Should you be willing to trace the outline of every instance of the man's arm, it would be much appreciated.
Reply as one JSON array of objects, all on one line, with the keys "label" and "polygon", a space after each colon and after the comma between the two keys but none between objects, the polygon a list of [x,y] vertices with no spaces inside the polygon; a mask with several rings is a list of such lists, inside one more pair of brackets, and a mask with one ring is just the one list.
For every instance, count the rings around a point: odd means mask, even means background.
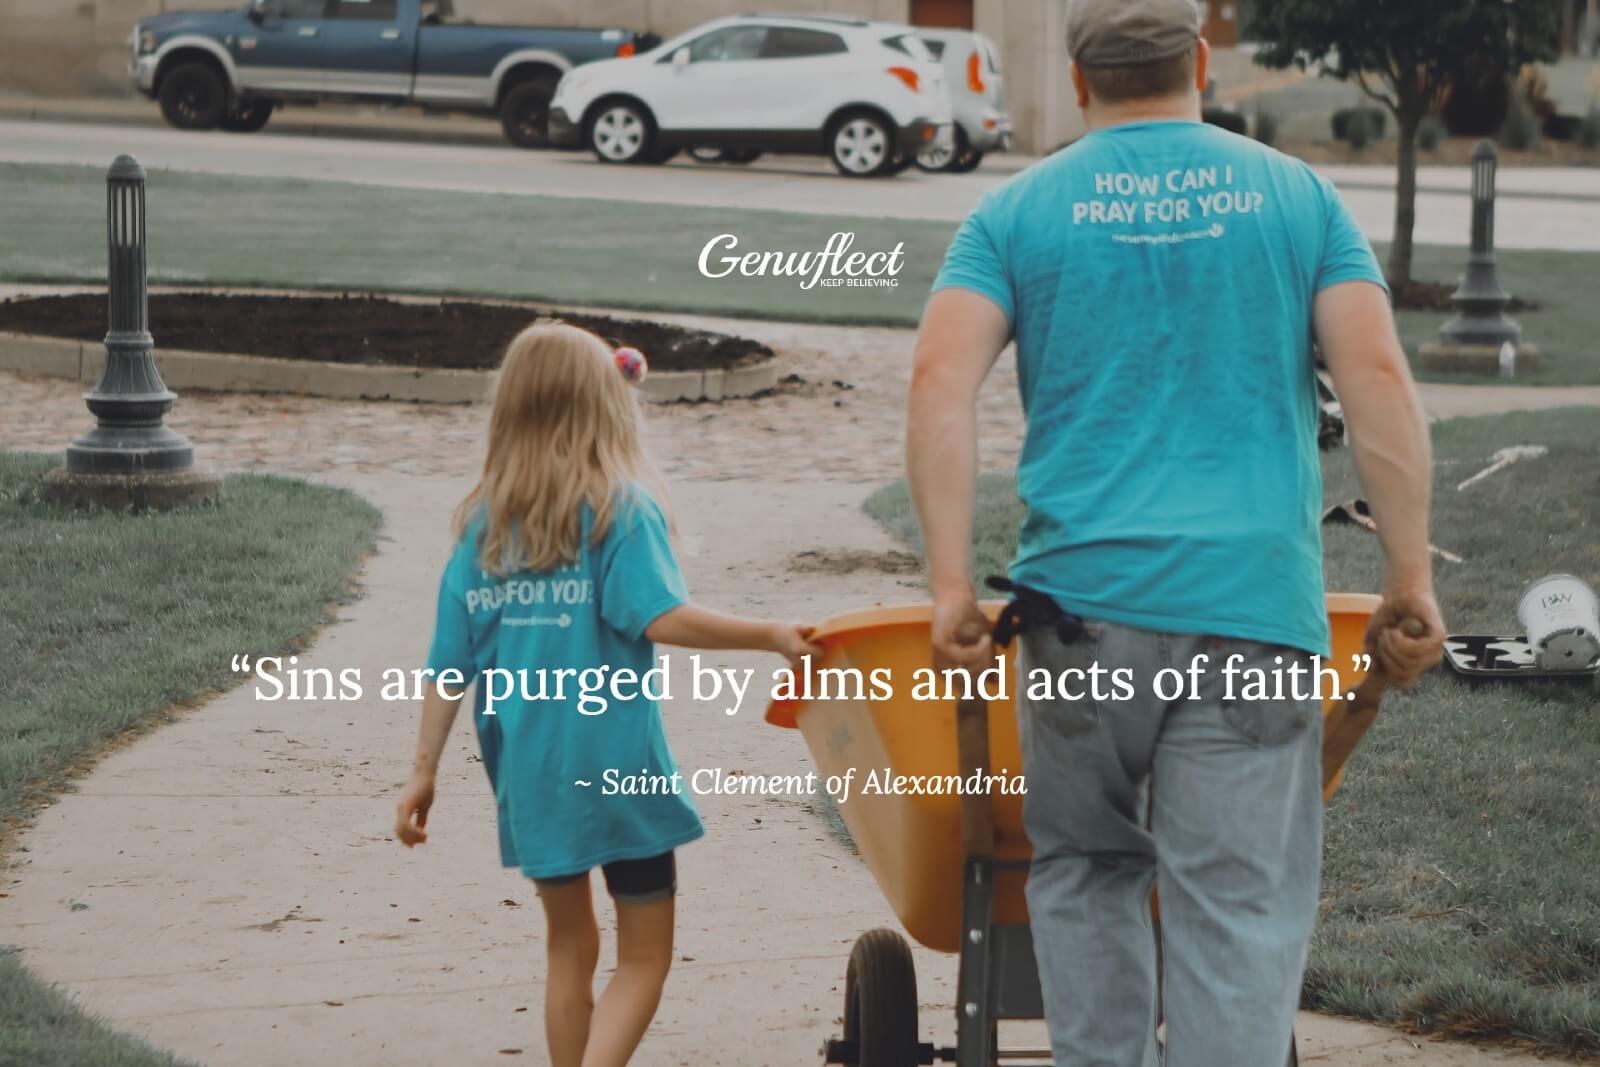
[{"label": "man's arm", "polygon": [[[1395,683],[1405,685],[1440,660],[1445,629],[1434,597],[1428,532],[1433,459],[1425,420],[1384,291],[1371,282],[1353,281],[1328,286],[1317,295],[1314,308],[1316,334],[1345,414],[1358,477],[1375,518],[1385,558],[1384,600],[1368,631],[1368,647]],[[1408,618],[1420,621],[1427,631],[1417,638],[1404,633],[1399,624]]]},{"label": "man's arm", "polygon": [[[926,547],[935,606],[933,637],[935,655],[949,666],[985,666],[991,657],[987,621],[978,609],[973,587],[970,560],[977,468],[976,399],[982,384],[1010,337],[1010,326],[1003,311],[989,299],[967,290],[951,288],[936,292],[927,306],[918,337],[908,405],[907,472]],[[971,625],[976,624],[983,636],[974,641]]]}]

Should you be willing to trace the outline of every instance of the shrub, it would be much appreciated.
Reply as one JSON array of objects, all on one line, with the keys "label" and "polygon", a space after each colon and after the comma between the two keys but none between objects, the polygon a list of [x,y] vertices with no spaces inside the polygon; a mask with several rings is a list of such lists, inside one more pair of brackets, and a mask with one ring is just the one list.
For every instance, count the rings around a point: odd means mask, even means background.
[{"label": "shrub", "polygon": [[1364,149],[1373,140],[1382,133],[1382,125],[1372,120],[1372,109],[1359,109],[1351,112],[1343,126],[1343,138],[1351,148],[1358,151]]},{"label": "shrub", "polygon": [[1254,136],[1257,141],[1270,147],[1275,146],[1279,135],[1279,120],[1273,112],[1259,112],[1256,118]]},{"label": "shrub", "polygon": [[1417,130],[1417,143],[1422,150],[1431,152],[1437,149],[1447,133],[1443,122],[1436,115],[1427,115],[1420,123]]},{"label": "shrub", "polygon": [[1578,141],[1584,148],[1593,149],[1600,147],[1600,106],[1592,106],[1581,121],[1578,133]]},{"label": "shrub", "polygon": [[1579,140],[1584,120],[1581,116],[1557,113],[1546,118],[1542,125],[1542,136],[1554,141],[1569,143]]},{"label": "shrub", "polygon": [[1523,151],[1531,150],[1538,142],[1540,134],[1540,123],[1532,108],[1524,95],[1519,92],[1512,95],[1503,127],[1500,133],[1500,141],[1509,149]]},{"label": "shrub", "polygon": [[1234,133],[1248,136],[1248,123],[1246,117],[1241,113],[1231,109],[1219,107],[1208,107],[1203,110],[1203,117],[1204,121]]},{"label": "shrub", "polygon": [[1379,108],[1364,106],[1342,109],[1332,115],[1330,123],[1333,135],[1336,140],[1351,141],[1354,126],[1358,123],[1364,125],[1362,145],[1385,135],[1387,113]]}]

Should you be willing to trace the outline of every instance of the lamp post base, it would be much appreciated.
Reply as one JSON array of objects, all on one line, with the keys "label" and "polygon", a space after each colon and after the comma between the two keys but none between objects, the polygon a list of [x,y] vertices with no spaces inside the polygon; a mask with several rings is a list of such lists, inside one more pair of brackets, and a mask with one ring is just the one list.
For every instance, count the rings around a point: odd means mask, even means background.
[{"label": "lamp post base", "polygon": [[[1432,373],[1463,374],[1493,377],[1501,376],[1500,357],[1501,345],[1454,344],[1431,342],[1419,346],[1417,366],[1420,370]],[[1537,370],[1539,363],[1537,346],[1530,343],[1521,343],[1514,346],[1515,357],[1511,377],[1522,377]]]},{"label": "lamp post base", "polygon": [[116,511],[162,511],[220,500],[223,492],[222,477],[212,469],[191,467],[180,471],[150,471],[131,473],[81,473],[60,466],[45,474],[39,493],[44,499],[67,506]]}]

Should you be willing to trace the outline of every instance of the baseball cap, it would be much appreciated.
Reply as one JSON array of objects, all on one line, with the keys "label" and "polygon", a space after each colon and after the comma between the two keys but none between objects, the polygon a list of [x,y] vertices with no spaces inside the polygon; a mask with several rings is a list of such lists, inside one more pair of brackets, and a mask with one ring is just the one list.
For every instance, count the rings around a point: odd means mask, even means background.
[{"label": "baseball cap", "polygon": [[1136,66],[1173,57],[1193,48],[1201,33],[1202,22],[1200,10],[1195,0],[1071,0],[1067,14],[1067,48],[1072,60],[1084,66]]}]

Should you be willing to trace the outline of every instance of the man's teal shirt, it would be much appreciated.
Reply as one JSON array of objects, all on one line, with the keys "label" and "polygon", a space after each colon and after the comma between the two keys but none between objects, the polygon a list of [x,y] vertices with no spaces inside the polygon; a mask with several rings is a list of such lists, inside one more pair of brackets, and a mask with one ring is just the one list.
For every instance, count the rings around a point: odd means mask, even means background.
[{"label": "man's teal shirt", "polygon": [[958,231],[933,289],[970,289],[996,303],[1012,325],[1027,430],[1018,467],[1018,492],[1028,511],[1011,577],[1050,594],[1068,611],[1146,629],[1247,638],[1328,654],[1319,522],[1322,503],[1312,329],[1313,299],[1322,288],[1352,280],[1385,284],[1372,250],[1330,184],[1302,163],[1240,136],[1197,122],[1161,121],[1097,130],[988,193]]}]

